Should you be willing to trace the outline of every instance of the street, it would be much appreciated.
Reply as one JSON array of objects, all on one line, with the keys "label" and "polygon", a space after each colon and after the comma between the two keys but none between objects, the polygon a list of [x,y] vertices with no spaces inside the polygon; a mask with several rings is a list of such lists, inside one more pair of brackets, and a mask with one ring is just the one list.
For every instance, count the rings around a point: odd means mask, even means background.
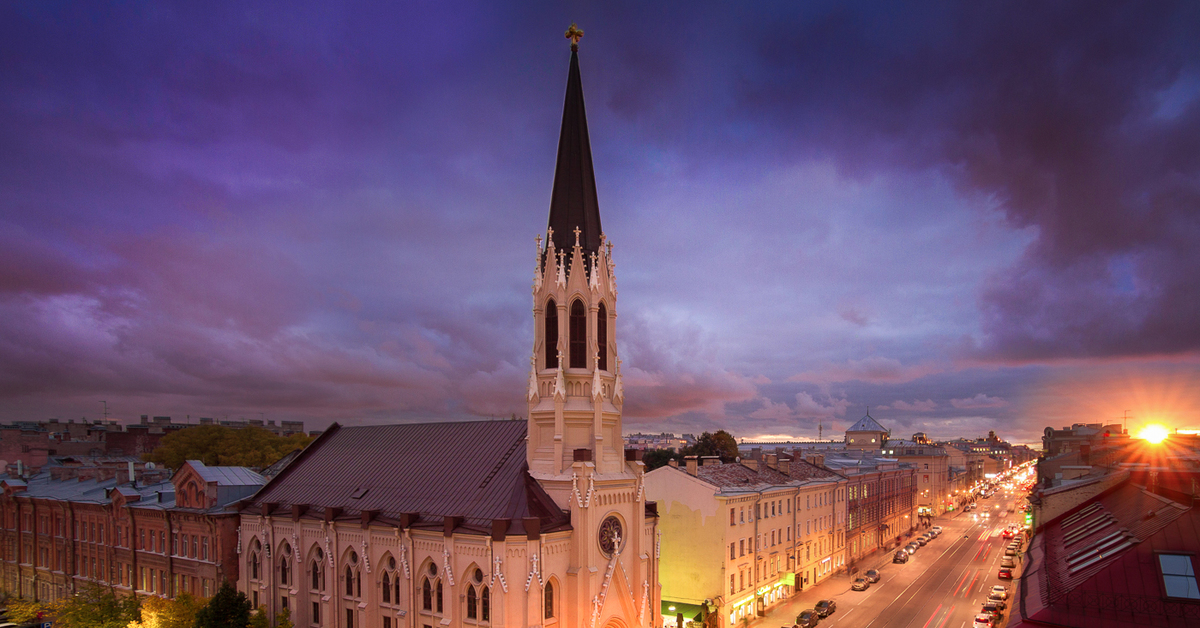
[{"label": "street", "polygon": [[[917,551],[906,564],[891,564],[891,551],[874,559],[879,565],[860,563],[860,569],[878,568],[882,579],[863,592],[850,591],[851,577],[841,575],[797,595],[786,604],[770,613],[760,623],[764,626],[791,626],[798,612],[813,607],[819,599],[835,599],[838,611],[819,623],[822,628],[856,627],[861,628],[969,628],[994,584],[1005,584],[1012,591],[1013,581],[998,579],[997,574],[1008,541],[1000,536],[1006,524],[1023,521],[1023,515],[1007,513],[1007,506],[1016,498],[1000,492],[994,498],[979,501],[977,511],[940,517],[934,523],[943,527],[942,534]],[[997,627],[1005,626],[1012,608],[1008,608]],[[1019,560],[1014,574],[1019,575],[1021,564]],[[989,518],[980,516],[986,511],[993,513]]]}]

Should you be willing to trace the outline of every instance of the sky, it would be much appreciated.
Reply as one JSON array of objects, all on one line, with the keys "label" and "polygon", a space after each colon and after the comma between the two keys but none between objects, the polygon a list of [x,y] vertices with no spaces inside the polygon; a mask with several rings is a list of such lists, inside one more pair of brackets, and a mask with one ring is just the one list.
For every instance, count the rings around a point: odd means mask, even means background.
[{"label": "sky", "polygon": [[431,2],[56,2],[41,0],[0,5],[0,421],[96,418],[136,421],[139,415],[304,420],[307,427],[520,416],[533,336],[531,291],[536,235],[545,231],[570,51],[564,32],[573,21],[585,32],[579,53],[603,227],[613,246],[619,290],[617,338],[626,390],[624,431],[727,431],[745,440],[836,435],[868,411],[898,436],[979,437],[991,430],[1015,442],[1037,443],[1043,428],[1090,421],[1200,428],[1200,4],[1192,2]]}]

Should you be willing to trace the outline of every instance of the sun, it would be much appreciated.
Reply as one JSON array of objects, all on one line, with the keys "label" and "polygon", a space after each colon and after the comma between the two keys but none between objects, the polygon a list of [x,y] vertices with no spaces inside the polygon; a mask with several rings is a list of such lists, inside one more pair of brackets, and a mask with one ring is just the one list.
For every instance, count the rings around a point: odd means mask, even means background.
[{"label": "sun", "polygon": [[1137,438],[1143,439],[1151,443],[1156,444],[1160,443],[1167,438],[1169,433],[1166,427],[1159,424],[1149,424],[1142,428],[1137,434]]}]

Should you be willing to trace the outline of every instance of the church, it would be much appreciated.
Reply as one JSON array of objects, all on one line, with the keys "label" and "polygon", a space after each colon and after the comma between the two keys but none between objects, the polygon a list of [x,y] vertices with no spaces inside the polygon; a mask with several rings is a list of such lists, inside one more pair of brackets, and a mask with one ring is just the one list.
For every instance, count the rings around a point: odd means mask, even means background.
[{"label": "church", "polygon": [[578,59],[579,31],[572,24],[570,65],[546,238],[540,237],[532,289],[534,337],[527,391],[527,420],[456,422],[355,427],[332,425],[241,508],[238,536],[239,589],[274,619],[286,611],[296,627],[403,628],[518,626],[577,628],[626,628],[660,626],[659,546],[656,503],[647,501],[643,483],[644,467],[633,451],[624,451],[621,414],[624,398],[616,339],[616,288],[611,245],[601,228]]}]

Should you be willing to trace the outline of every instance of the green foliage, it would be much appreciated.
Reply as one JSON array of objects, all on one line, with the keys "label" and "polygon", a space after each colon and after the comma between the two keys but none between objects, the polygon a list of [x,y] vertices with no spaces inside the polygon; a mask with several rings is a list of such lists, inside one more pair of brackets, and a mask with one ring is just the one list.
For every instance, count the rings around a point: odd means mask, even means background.
[{"label": "green foliage", "polygon": [[270,622],[267,616],[267,610],[265,606],[259,606],[250,617],[248,628],[271,628]]},{"label": "green foliage", "polygon": [[195,625],[197,614],[204,605],[205,601],[183,592],[173,600],[151,596],[143,599],[140,622],[130,622],[126,628],[191,628]]},{"label": "green foliage", "polygon": [[702,456],[719,456],[723,463],[733,463],[739,456],[737,443],[732,435],[722,429],[714,433],[704,432],[693,445],[683,448],[680,453],[681,456],[693,455]]},{"label": "green foliage", "polygon": [[275,628],[294,628],[294,624],[290,618],[290,608],[284,608],[277,614]]},{"label": "green foliage", "polygon": [[196,615],[195,628],[249,628],[251,606],[250,602],[244,594],[235,590],[233,586],[228,581],[224,581],[214,596]]},{"label": "green foliage", "polygon": [[132,622],[138,621],[140,617],[140,599],[135,596],[120,596],[110,587],[104,587],[94,583],[90,583],[74,595],[61,599],[53,605],[54,625],[58,628],[125,628]]},{"label": "green foliage", "polygon": [[42,603],[21,598],[10,598],[7,603],[8,615],[8,621],[19,624],[31,622],[40,617],[45,616],[50,614],[50,607]]},{"label": "green foliage", "polygon": [[143,458],[173,469],[179,469],[187,459],[198,460],[209,466],[243,466],[261,468],[268,466],[289,453],[301,449],[313,439],[305,434],[296,434],[286,437],[277,436],[265,429],[257,427],[237,429],[216,425],[202,425],[185,428],[164,436],[157,447]]},{"label": "green foliage", "polygon": [[675,451],[668,449],[656,449],[644,451],[642,461],[646,468],[647,472],[666,465],[677,456]]}]

